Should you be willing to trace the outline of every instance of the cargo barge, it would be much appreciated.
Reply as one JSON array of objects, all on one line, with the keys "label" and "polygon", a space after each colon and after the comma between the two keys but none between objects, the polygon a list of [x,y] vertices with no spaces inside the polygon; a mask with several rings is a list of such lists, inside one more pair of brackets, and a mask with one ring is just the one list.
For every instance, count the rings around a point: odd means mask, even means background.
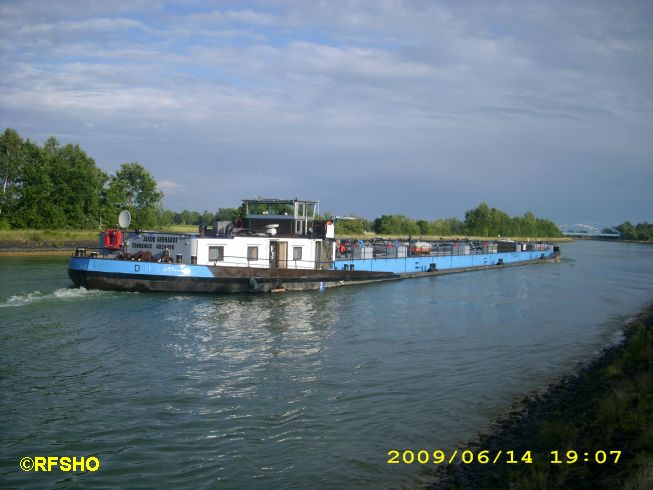
[{"label": "cargo barge", "polygon": [[77,248],[68,265],[69,276],[76,286],[92,289],[145,292],[214,293],[272,292],[292,290],[315,290],[348,285],[386,281],[459,272],[552,262],[559,261],[560,249],[552,244],[508,242],[451,242],[401,241],[377,239],[372,241],[336,240],[333,220],[319,218],[318,202],[295,199],[247,199],[243,201],[244,218],[233,221],[216,221],[210,226],[200,226],[198,233],[188,234],[151,231],[127,231],[129,224],[128,212],[121,213],[121,229],[110,229],[100,234],[98,249]]}]

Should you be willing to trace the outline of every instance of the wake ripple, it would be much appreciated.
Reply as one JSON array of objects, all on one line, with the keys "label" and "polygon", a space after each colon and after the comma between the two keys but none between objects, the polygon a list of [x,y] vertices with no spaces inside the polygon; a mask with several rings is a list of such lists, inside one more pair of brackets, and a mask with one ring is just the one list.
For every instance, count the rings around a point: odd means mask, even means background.
[{"label": "wake ripple", "polygon": [[71,300],[82,299],[90,297],[94,297],[103,294],[107,294],[107,292],[96,290],[88,290],[83,287],[78,288],[61,288],[56,290],[51,293],[43,293],[36,291],[21,295],[15,295],[10,297],[4,302],[0,304],[0,308],[25,306],[31,304],[40,302],[56,300]]}]

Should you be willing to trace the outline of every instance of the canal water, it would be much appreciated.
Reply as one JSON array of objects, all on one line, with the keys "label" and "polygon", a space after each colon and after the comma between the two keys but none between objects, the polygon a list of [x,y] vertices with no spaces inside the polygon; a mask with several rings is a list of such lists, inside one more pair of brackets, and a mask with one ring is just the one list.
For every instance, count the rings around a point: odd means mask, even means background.
[{"label": "canal water", "polygon": [[[653,300],[653,246],[637,244],[582,241],[562,245],[562,263],[484,271],[306,293],[251,296],[205,296],[98,292],[71,288],[64,258],[0,258],[0,422],[1,426],[0,485],[4,488],[150,488],[154,487],[242,489],[413,488],[424,482],[434,465],[387,465],[389,449],[448,450],[471,439],[518,398],[549,383],[618,338],[620,324]],[[18,465],[22,457],[97,457],[101,467],[93,472],[23,472]]]}]

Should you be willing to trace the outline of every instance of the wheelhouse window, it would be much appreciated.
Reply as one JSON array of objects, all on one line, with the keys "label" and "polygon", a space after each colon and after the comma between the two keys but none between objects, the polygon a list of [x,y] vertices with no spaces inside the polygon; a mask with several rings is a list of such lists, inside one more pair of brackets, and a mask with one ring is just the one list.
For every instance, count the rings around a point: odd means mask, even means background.
[{"label": "wheelhouse window", "polygon": [[302,260],[302,252],[303,248],[300,246],[296,246],[294,247],[293,248],[293,260]]},{"label": "wheelhouse window", "polygon": [[258,260],[258,251],[259,247],[257,246],[248,246],[247,251],[247,259],[251,261],[254,261]]},{"label": "wheelhouse window", "polygon": [[209,261],[214,262],[220,261],[224,261],[224,246],[209,246]]}]

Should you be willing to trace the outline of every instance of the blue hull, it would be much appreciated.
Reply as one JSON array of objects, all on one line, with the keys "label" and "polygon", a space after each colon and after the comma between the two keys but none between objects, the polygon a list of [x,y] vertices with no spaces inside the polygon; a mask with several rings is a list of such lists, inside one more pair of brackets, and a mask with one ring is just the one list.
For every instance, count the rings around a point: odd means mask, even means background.
[{"label": "blue hull", "polygon": [[277,269],[178,264],[84,257],[71,257],[68,269],[69,276],[75,285],[92,289],[123,291],[195,293],[224,293],[267,292],[275,290],[314,290],[329,287],[385,281],[416,277],[557,261],[560,252],[544,251],[519,252],[467,255],[452,255],[397,258],[358,259],[354,260],[337,260],[332,270],[290,269]]},{"label": "blue hull", "polygon": [[525,252],[517,252],[459,255],[421,256],[414,256],[403,258],[384,258],[358,259],[346,261],[336,261],[337,270],[344,270],[345,265],[352,266],[356,270],[392,272],[398,274],[404,274],[416,272],[425,272],[435,270],[443,271],[447,270],[466,269],[478,267],[514,264],[541,260],[553,257],[556,253],[552,251],[529,251]]}]

